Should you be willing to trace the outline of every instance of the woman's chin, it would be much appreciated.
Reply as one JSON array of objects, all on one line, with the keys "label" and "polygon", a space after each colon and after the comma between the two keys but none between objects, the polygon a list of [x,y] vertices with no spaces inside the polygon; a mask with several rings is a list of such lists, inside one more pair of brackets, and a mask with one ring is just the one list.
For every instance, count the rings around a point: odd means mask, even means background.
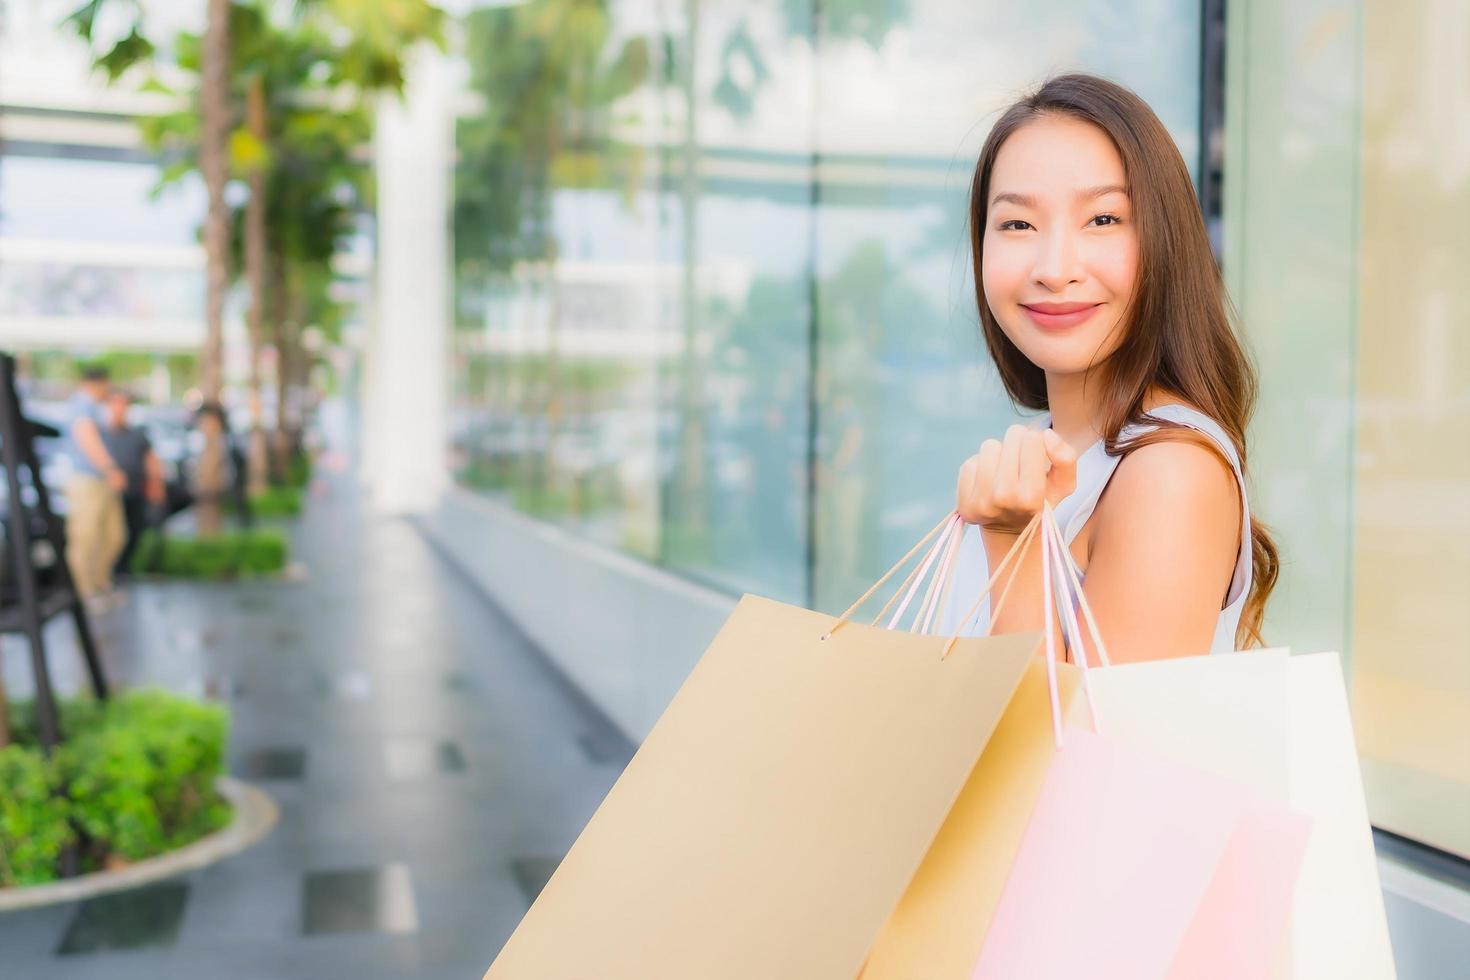
[{"label": "woman's chin", "polygon": [[1074,341],[1059,342],[1057,338],[1029,338],[1025,346],[1017,345],[1028,359],[1050,376],[1081,375],[1100,366],[1105,358],[1096,356],[1097,346],[1093,344],[1079,344]]}]

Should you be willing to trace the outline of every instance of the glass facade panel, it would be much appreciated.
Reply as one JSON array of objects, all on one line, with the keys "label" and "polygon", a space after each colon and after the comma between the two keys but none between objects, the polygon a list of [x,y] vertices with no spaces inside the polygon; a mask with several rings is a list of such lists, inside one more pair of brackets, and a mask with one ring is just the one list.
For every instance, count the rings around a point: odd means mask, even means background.
[{"label": "glass facade panel", "polygon": [[1228,15],[1225,189],[1225,276],[1259,369],[1260,395],[1250,436],[1254,510],[1274,531],[1283,558],[1280,578],[1267,608],[1266,642],[1300,651],[1348,651],[1352,486],[1353,370],[1356,338],[1357,140],[1360,34],[1355,12],[1358,0],[1305,0],[1299,3],[1253,2]]},{"label": "glass facade panel", "polygon": [[1470,264],[1470,143],[1464,127],[1446,127],[1446,120],[1470,120],[1470,90],[1464,78],[1470,35],[1470,8],[1455,4],[1396,5],[1372,0],[1366,4],[1362,120],[1361,234],[1353,521],[1353,705],[1371,814],[1377,825],[1470,858],[1470,642],[1463,626],[1470,593],[1470,346],[1470,298],[1463,272]]},{"label": "glass facade panel", "polygon": [[454,469],[461,484],[505,497],[531,515],[563,524],[594,541],[652,559],[658,551],[658,387],[660,364],[666,355],[680,282],[676,237],[680,227],[666,183],[668,131],[678,107],[660,77],[672,69],[666,25],[640,15],[616,16],[599,3],[565,2],[475,9],[463,21],[470,111],[461,115],[456,134],[454,385],[451,424]]},{"label": "glass facade panel", "polygon": [[795,602],[806,601],[809,411],[813,49],[810,3],[782,0],[685,3],[681,51],[693,60],[679,67],[688,127],[675,134],[681,167],[670,176],[680,199],[683,283],[675,318],[679,337],[665,373],[665,561],[684,573],[733,593],[752,591]]}]

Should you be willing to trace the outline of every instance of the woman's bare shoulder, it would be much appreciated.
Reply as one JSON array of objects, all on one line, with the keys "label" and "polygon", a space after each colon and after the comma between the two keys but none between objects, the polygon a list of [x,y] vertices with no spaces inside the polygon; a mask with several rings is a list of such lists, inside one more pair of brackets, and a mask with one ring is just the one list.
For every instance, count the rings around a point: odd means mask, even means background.
[{"label": "woman's bare shoulder", "polygon": [[1098,502],[1092,544],[1111,538],[1153,534],[1180,535],[1198,541],[1218,541],[1223,555],[1233,555],[1239,537],[1241,502],[1234,471],[1218,452],[1192,440],[1169,439],[1142,446],[1127,454],[1118,466]]}]

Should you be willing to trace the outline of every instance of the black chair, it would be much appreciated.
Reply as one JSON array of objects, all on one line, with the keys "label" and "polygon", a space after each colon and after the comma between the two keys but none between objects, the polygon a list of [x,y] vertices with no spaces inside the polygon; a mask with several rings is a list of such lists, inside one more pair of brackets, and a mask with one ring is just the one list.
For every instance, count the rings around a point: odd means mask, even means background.
[{"label": "black chair", "polygon": [[71,614],[76,627],[94,695],[106,700],[108,688],[83,602],[79,596],[65,560],[66,548],[64,529],[51,505],[33,440],[38,435],[60,436],[54,428],[26,419],[21,412],[15,381],[15,360],[10,354],[0,354],[0,459],[4,465],[6,494],[4,521],[4,583],[0,585],[0,633],[23,633],[29,641],[36,694],[36,707],[42,749],[49,754],[63,737],[45,652],[43,629],[46,622],[58,615]]}]

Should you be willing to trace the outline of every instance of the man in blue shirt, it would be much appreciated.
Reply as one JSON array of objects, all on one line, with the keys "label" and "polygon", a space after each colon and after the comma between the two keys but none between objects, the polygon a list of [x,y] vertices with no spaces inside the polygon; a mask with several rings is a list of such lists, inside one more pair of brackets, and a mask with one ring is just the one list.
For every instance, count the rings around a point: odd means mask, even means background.
[{"label": "man in blue shirt", "polygon": [[109,604],[113,593],[112,567],[126,540],[122,495],[129,482],[107,449],[102,437],[106,415],[105,402],[110,389],[107,368],[92,365],[84,369],[80,388],[68,404],[64,450],[72,465],[72,476],[65,489],[67,504],[67,558],[78,593],[95,612]]}]

